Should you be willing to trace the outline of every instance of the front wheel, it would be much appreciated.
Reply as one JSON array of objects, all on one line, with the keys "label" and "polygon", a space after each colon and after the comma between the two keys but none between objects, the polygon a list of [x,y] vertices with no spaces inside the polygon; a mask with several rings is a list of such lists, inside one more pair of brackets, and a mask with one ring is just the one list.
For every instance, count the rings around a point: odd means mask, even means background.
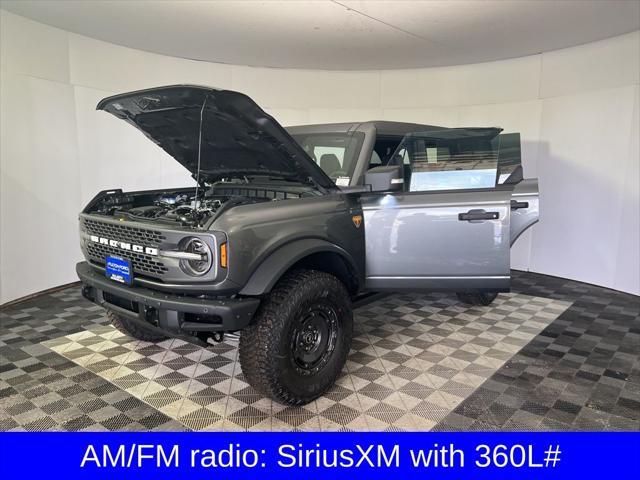
[{"label": "front wheel", "polygon": [[285,275],[263,302],[252,325],[241,332],[239,351],[241,368],[248,382],[260,392],[283,404],[292,405],[302,405],[310,402],[322,395],[332,385],[344,366],[351,344],[353,325],[350,297],[345,287],[336,277],[323,272],[308,270],[296,270]]},{"label": "front wheel", "polygon": [[488,306],[494,301],[497,296],[497,292],[482,292],[474,293],[458,292],[457,296],[460,301],[466,304],[473,305],[477,305]]}]

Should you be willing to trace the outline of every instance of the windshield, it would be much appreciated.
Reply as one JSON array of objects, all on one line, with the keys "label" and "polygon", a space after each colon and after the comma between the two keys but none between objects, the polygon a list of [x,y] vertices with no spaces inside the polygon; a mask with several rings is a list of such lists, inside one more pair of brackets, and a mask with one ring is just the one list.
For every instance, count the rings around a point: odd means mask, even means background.
[{"label": "windshield", "polygon": [[364,132],[351,132],[349,133],[322,133],[306,134],[302,133],[291,135],[294,139],[314,161],[331,179],[338,186],[349,186],[364,139]]}]

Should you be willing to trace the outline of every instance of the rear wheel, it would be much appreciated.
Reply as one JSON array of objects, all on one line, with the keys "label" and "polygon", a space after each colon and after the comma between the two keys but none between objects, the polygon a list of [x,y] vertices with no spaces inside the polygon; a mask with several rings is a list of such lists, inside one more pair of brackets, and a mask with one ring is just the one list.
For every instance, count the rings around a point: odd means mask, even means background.
[{"label": "rear wheel", "polygon": [[344,366],[351,344],[353,325],[350,297],[344,285],[335,277],[323,272],[308,270],[296,270],[287,274],[264,300],[256,316],[254,323],[241,332],[239,351],[241,368],[248,382],[260,392],[283,404],[300,405],[308,403],[319,397],[332,385]]},{"label": "rear wheel", "polygon": [[112,311],[107,311],[107,317],[115,328],[121,332],[127,335],[140,340],[151,342],[159,342],[169,337],[167,337],[162,335],[150,328],[148,328],[133,321],[124,316],[118,314]]},{"label": "rear wheel", "polygon": [[482,292],[472,293],[458,292],[457,296],[460,301],[466,304],[473,305],[477,305],[488,306],[494,301],[497,296],[497,292]]}]

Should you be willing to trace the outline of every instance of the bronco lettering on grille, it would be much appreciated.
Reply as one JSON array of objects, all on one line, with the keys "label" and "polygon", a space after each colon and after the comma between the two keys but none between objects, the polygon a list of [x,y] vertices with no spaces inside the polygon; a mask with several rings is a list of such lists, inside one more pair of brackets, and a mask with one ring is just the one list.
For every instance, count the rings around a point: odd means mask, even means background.
[{"label": "bronco lettering on grille", "polygon": [[126,242],[123,242],[93,235],[90,235],[89,239],[93,242],[109,246],[139,253],[143,253],[149,255],[158,256],[158,248],[146,247]]}]

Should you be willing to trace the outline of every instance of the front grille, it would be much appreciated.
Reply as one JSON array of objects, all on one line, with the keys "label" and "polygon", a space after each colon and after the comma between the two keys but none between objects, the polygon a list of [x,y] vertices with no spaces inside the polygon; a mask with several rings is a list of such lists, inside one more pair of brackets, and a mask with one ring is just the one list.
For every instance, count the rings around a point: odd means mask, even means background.
[{"label": "front grille", "polygon": [[[114,224],[83,218],[83,225],[88,235],[94,235],[122,242],[157,248],[166,238],[160,231],[135,227],[119,224]],[[85,246],[91,261],[104,265],[108,255],[123,256],[131,260],[133,271],[140,274],[159,278],[169,270],[164,263],[155,256],[137,252],[127,251],[108,245],[88,241]]]},{"label": "front grille", "polygon": [[125,241],[142,245],[156,247],[167,238],[160,231],[148,229],[133,227],[121,224],[115,224],[102,222],[90,219],[83,218],[84,226],[88,233],[116,240]]},{"label": "front grille", "polygon": [[[123,256],[131,260],[134,272],[159,276],[169,271],[161,261],[154,260],[154,256],[128,251],[124,251],[121,249],[91,242],[87,242],[87,250],[92,260],[105,264],[107,256]],[[121,241],[127,241],[125,238]],[[118,238],[113,238],[118,240]]]}]

